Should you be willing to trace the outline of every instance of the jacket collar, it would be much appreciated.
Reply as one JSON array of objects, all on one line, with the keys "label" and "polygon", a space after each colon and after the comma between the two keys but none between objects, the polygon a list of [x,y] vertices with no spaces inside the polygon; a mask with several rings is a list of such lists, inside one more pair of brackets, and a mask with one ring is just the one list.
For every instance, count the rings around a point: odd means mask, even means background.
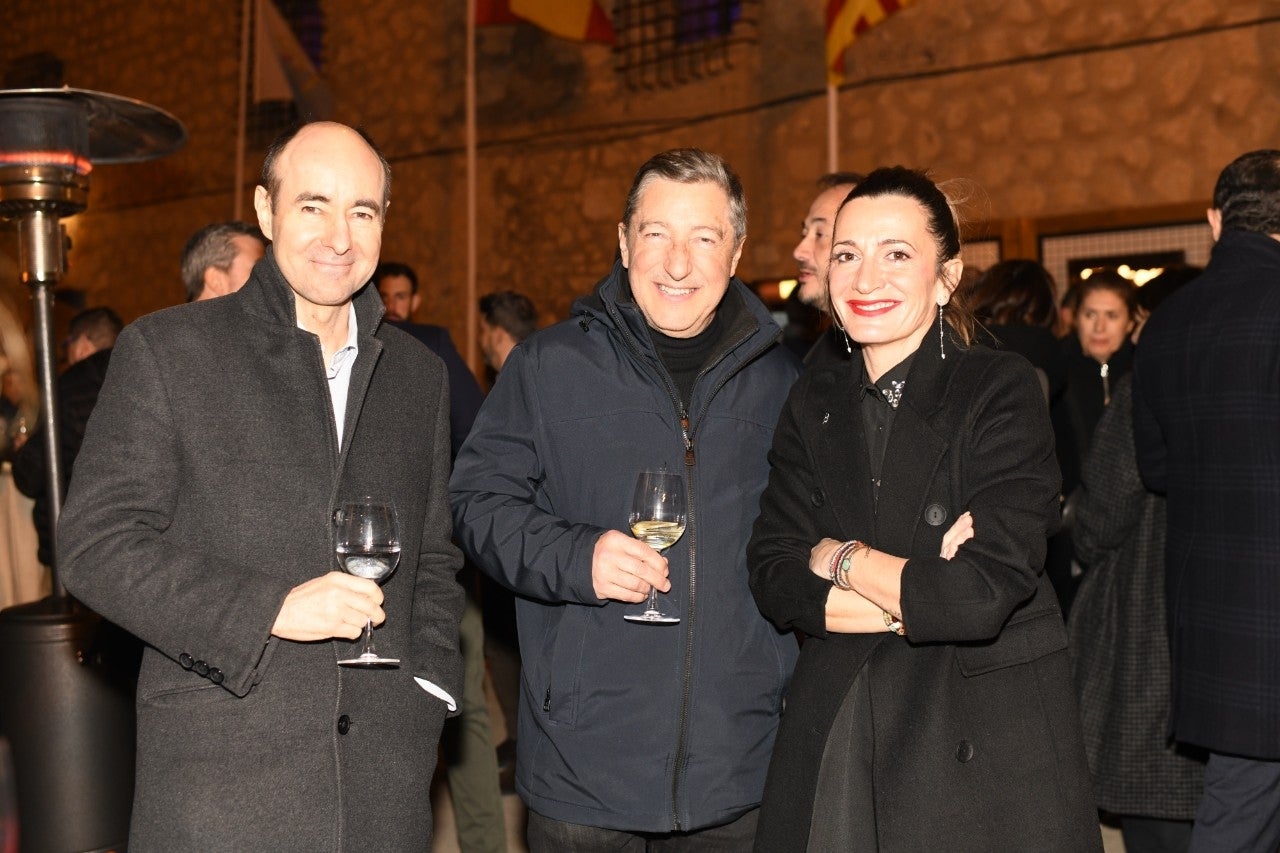
[{"label": "jacket collar", "polygon": [[[269,246],[263,258],[254,267],[248,281],[242,289],[228,298],[236,298],[245,311],[270,323],[295,327],[297,323],[296,306],[294,292],[280,270],[274,256],[274,246]],[[385,309],[374,287],[367,284],[353,296],[360,339],[363,340],[375,334],[381,322]]]},{"label": "jacket collar", "polygon": [[[627,269],[616,259],[612,271],[597,283],[592,293],[577,300],[571,313],[586,330],[592,322],[601,321],[608,327],[623,331],[634,341],[639,352],[650,359],[658,361],[646,320],[631,295],[627,280]],[[736,275],[731,281],[718,311],[731,310],[734,315],[725,330],[720,347],[709,362],[714,365],[731,352],[744,362],[780,339],[782,333],[764,305]]]},{"label": "jacket collar", "polygon": [[1274,269],[1280,268],[1280,242],[1267,235],[1233,229],[1223,231],[1218,241],[1212,249],[1210,264],[1216,270],[1250,269],[1255,270],[1259,267]]}]

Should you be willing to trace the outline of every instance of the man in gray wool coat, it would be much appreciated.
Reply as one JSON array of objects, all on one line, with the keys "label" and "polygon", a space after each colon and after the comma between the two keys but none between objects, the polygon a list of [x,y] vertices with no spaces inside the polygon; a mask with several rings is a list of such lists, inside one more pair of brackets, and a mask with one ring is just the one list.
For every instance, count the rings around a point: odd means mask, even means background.
[{"label": "man in gray wool coat", "polygon": [[[259,223],[272,245],[240,292],[151,314],[123,331],[76,466],[58,536],[66,584],[72,594],[147,643],[139,684],[137,783],[129,846],[131,851],[227,850],[317,851],[429,849],[432,829],[428,792],[441,725],[460,690],[458,623],[463,603],[446,493],[450,454],[447,383],[442,362],[405,333],[382,323],[383,303],[368,282],[377,262],[390,188],[387,162],[361,134],[340,124],[304,124],[268,150],[255,200]],[[394,501],[400,517],[402,548],[398,568],[383,585],[336,571],[333,524],[336,506],[363,495]],[[377,625],[378,646],[402,660],[396,669],[341,668],[336,661],[354,656],[367,618]]]}]

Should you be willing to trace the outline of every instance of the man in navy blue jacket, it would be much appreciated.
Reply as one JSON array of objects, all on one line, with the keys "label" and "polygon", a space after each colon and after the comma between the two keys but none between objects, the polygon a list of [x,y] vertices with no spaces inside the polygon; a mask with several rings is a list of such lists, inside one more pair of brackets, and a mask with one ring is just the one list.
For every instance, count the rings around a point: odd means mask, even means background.
[{"label": "man in navy blue jacket", "polygon": [[[740,181],[720,157],[693,148],[653,156],[636,174],[618,230],[620,261],[563,323],[535,333],[511,353],[458,457],[450,488],[459,542],[485,571],[516,592],[523,668],[516,787],[530,809],[528,839],[531,852],[625,848],[651,840],[678,839],[694,849],[749,849],[784,692],[798,650],[793,636],[778,633],[760,614],[748,589],[745,549],[768,473],[767,455],[777,418],[798,367],[763,304],[733,275],[746,237],[746,208]],[[625,532],[638,473],[662,468],[683,476],[687,501],[687,530],[663,555]],[[623,619],[639,610],[652,587],[661,593],[662,609],[681,618],[678,625],[646,625]]]},{"label": "man in navy blue jacket", "polygon": [[1143,330],[1134,366],[1135,444],[1142,477],[1151,490],[1167,493],[1166,592],[1172,663],[1172,735],[1177,741],[1209,749],[1203,797],[1196,813],[1191,850],[1280,850],[1280,584],[1280,149],[1244,153],[1221,172],[1208,217],[1216,243],[1205,273],[1164,302]]}]

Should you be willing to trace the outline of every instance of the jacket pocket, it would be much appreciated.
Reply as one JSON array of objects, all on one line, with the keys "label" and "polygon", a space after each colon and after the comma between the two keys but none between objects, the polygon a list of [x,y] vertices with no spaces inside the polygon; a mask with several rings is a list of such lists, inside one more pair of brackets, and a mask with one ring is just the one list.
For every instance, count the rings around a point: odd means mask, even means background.
[{"label": "jacket pocket", "polygon": [[235,696],[221,686],[206,682],[188,687],[154,692],[141,698],[141,703],[147,707],[164,708],[180,708],[201,706],[228,701],[239,701]]},{"label": "jacket pocket", "polygon": [[550,641],[549,666],[540,686],[539,702],[541,711],[552,723],[571,727],[576,723],[578,686],[580,681],[585,635],[585,621],[590,617],[582,611],[591,609],[581,605],[567,604],[561,617],[552,629],[553,637]]},{"label": "jacket pocket", "polygon": [[981,645],[961,645],[957,647],[956,657],[961,673],[968,678],[1004,668],[1027,663],[1067,648],[1067,636],[1059,611],[1054,609],[1031,614],[1020,614],[1004,628],[995,640]]}]

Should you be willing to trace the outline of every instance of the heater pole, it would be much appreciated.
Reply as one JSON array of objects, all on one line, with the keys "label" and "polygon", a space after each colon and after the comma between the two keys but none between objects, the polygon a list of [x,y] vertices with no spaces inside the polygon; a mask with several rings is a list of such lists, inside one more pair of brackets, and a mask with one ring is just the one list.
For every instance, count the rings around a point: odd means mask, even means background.
[{"label": "heater pole", "polygon": [[[22,216],[19,223],[20,254],[22,275],[33,291],[36,349],[40,390],[42,402],[41,424],[46,455],[46,484],[51,532],[55,532],[63,498],[63,464],[58,426],[59,421],[56,375],[56,361],[52,312],[52,291],[65,268],[65,245],[58,215],[44,210],[32,210]],[[51,549],[52,595],[58,599],[66,596],[59,577],[56,535],[50,537]]]}]

